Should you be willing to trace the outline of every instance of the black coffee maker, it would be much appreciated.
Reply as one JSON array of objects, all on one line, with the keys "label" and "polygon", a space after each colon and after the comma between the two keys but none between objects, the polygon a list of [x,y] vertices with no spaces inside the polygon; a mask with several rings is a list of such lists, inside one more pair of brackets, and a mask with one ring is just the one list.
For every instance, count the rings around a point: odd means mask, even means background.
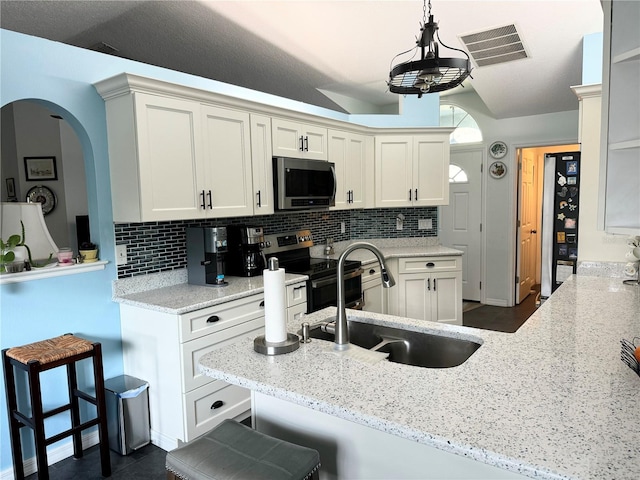
[{"label": "black coffee maker", "polygon": [[225,280],[225,275],[227,248],[227,233],[225,227],[186,227],[188,284],[211,286],[224,286],[228,284]]},{"label": "black coffee maker", "polygon": [[248,277],[262,275],[264,269],[266,264],[262,249],[264,248],[264,233],[262,227],[254,227],[243,225],[228,225],[227,230],[228,251],[227,264],[227,273],[230,275]]}]

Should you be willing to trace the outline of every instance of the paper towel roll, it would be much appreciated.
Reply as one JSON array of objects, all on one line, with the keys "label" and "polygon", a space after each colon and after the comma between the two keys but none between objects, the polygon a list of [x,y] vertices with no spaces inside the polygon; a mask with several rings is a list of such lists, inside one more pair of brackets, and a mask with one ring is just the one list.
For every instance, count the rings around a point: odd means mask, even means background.
[{"label": "paper towel roll", "polygon": [[265,341],[271,343],[283,342],[287,340],[286,319],[286,309],[285,270],[279,267],[277,270],[264,270],[263,275],[264,279],[265,309]]}]

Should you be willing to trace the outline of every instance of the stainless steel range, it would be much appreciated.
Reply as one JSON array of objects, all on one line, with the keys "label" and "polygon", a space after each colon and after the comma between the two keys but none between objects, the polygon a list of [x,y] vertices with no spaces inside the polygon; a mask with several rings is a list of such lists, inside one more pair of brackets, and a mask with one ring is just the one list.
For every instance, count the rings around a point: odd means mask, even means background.
[{"label": "stainless steel range", "polygon": [[[329,306],[336,306],[337,290],[337,260],[322,258],[311,258],[310,249],[313,245],[312,233],[308,230],[302,230],[274,235],[265,235],[263,252],[267,260],[272,257],[277,257],[280,265],[286,272],[306,275],[310,277],[307,283],[307,313],[313,312]],[[362,304],[362,286],[361,279],[363,271],[359,261],[346,260],[344,268],[345,274],[345,282],[346,304],[347,308],[360,309]]]}]

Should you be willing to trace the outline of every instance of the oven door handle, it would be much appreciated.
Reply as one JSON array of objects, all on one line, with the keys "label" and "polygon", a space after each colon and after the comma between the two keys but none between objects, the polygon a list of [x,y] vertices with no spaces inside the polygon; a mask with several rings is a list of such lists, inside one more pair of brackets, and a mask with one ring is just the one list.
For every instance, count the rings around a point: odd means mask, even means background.
[{"label": "oven door handle", "polygon": [[[337,283],[337,275],[328,278],[319,280],[315,280],[311,282],[312,288],[319,288],[331,285]],[[364,271],[362,268],[358,268],[358,269],[352,272],[345,274],[344,279],[346,280],[357,277],[362,275]]]}]

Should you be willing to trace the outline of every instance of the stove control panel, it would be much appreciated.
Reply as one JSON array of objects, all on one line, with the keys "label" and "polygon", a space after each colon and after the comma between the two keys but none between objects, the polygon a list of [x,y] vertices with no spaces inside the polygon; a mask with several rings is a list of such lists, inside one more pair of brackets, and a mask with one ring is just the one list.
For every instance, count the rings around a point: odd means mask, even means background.
[{"label": "stove control panel", "polygon": [[289,251],[306,248],[313,246],[313,238],[310,230],[299,230],[301,231],[286,232],[286,233],[271,235],[265,235],[264,250],[265,255],[283,251]]}]

